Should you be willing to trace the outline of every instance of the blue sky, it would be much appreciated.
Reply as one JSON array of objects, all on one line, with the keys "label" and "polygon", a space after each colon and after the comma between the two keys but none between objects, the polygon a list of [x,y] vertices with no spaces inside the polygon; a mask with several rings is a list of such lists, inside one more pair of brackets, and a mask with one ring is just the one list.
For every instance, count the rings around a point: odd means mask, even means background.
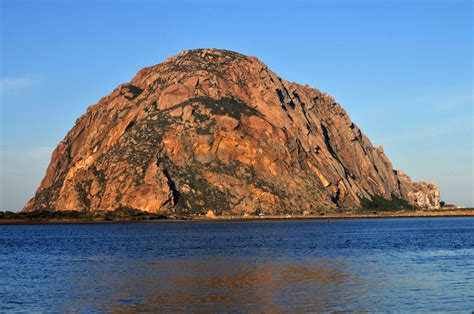
[{"label": "blue sky", "polygon": [[439,182],[443,200],[473,207],[473,167],[472,22],[473,10],[471,1],[446,0],[352,1],[144,1],[41,1],[1,0],[1,59],[0,210],[19,210],[33,194],[44,174],[52,151],[87,107],[112,91],[118,84],[129,81],[139,69],[158,63],[182,50],[206,47],[223,48],[258,57],[283,78],[303,84],[307,83],[333,95],[375,145],[382,145],[396,169],[401,169],[414,178]]}]

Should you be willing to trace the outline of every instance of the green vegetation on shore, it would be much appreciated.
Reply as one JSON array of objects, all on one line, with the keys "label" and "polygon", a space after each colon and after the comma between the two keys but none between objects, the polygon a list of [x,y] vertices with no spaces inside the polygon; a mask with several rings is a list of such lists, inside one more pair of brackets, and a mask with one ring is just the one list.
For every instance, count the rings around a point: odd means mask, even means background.
[{"label": "green vegetation on shore", "polygon": [[409,204],[406,200],[396,197],[398,196],[392,195],[391,201],[377,195],[373,195],[371,200],[366,199],[362,199],[361,202],[362,208],[357,210],[357,213],[364,213],[376,211],[384,212],[385,211],[390,211],[411,210],[416,210],[421,209]]}]

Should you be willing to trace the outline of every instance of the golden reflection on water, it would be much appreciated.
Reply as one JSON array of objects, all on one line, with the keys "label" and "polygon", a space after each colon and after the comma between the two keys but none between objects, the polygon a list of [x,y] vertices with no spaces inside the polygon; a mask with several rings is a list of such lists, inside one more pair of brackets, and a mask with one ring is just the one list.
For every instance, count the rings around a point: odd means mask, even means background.
[{"label": "golden reflection on water", "polygon": [[84,308],[85,304],[81,304],[81,292],[90,307],[91,296],[87,294],[87,287],[94,284],[87,281],[101,282],[103,287],[102,296],[98,294],[94,299],[93,309],[117,312],[139,311],[143,312],[164,311],[236,311],[243,310],[284,311],[290,309],[294,311],[321,311],[330,309],[347,308],[355,298],[359,298],[363,292],[364,283],[345,272],[343,263],[331,260],[311,260],[297,261],[288,259],[268,260],[233,259],[229,257],[223,258],[216,257],[188,260],[166,260],[150,264],[128,261],[120,268],[126,271],[102,271],[79,279],[77,304],[77,308]]}]

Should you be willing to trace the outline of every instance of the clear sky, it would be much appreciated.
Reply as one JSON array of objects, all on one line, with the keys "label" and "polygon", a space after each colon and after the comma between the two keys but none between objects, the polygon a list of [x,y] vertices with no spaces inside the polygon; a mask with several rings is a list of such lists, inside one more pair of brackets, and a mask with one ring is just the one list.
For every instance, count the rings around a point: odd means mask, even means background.
[{"label": "clear sky", "polygon": [[44,174],[53,150],[87,107],[112,91],[118,84],[129,81],[140,68],[156,64],[185,49],[211,47],[227,49],[258,57],[283,78],[303,84],[307,83],[334,96],[374,144],[383,146],[395,169],[401,169],[413,178],[439,182],[443,201],[473,207],[473,131],[472,56],[473,8],[470,0],[314,1],[49,1],[0,0],[1,6],[1,117],[0,210],[18,210],[32,197]]}]

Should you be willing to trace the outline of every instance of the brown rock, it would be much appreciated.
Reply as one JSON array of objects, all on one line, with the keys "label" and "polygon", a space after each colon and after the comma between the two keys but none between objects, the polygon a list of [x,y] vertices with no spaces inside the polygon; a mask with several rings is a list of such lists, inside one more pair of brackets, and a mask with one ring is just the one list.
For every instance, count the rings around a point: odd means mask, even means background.
[{"label": "brown rock", "polygon": [[332,97],[316,89],[282,80],[257,59],[229,51],[210,49],[186,51],[159,64],[141,70],[130,83],[121,85],[110,94],[89,108],[54,151],[48,170],[34,197],[24,208],[28,211],[42,209],[65,210],[111,210],[121,207],[130,207],[146,211],[185,214],[227,213],[242,214],[260,212],[272,214],[290,212],[329,212],[339,207],[354,209],[366,204],[375,204],[377,199],[394,200],[401,199],[424,208],[438,208],[439,192],[435,184],[413,183],[408,177],[393,169],[382,148],[375,148]]},{"label": "brown rock", "polygon": [[206,217],[213,219],[217,218],[213,210],[208,210],[206,214]]}]

